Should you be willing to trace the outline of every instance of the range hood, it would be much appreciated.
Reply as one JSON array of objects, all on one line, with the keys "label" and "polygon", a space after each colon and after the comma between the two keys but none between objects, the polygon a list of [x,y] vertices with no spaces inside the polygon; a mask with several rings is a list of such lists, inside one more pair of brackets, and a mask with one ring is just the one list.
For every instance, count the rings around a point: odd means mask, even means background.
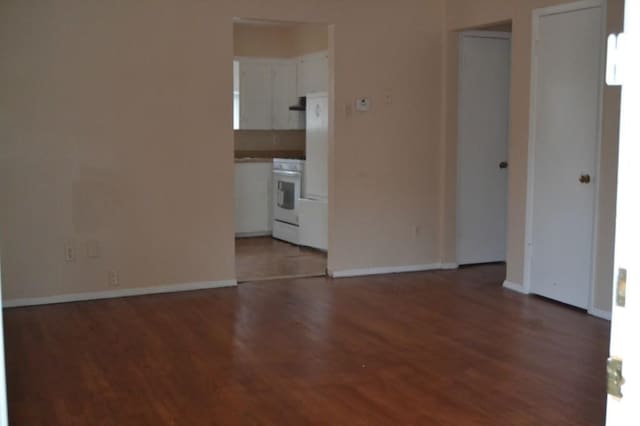
[{"label": "range hood", "polygon": [[290,112],[291,111],[299,111],[306,112],[306,96],[302,96],[304,97],[299,97],[298,102],[298,103],[289,107]]}]

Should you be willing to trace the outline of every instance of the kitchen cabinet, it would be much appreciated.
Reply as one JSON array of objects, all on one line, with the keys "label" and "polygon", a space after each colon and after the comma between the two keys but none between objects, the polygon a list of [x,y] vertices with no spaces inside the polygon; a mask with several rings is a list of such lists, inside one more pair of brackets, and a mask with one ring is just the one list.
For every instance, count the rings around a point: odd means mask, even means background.
[{"label": "kitchen cabinet", "polygon": [[272,86],[271,63],[268,61],[256,60],[241,60],[239,63],[239,96],[240,118],[240,129],[254,130],[259,129],[272,129],[272,124],[271,102],[272,96]]},{"label": "kitchen cabinet", "polygon": [[323,92],[328,92],[329,70],[328,52],[324,51],[305,55],[298,58],[297,62],[298,86],[298,96],[305,96],[310,93]]},{"label": "kitchen cabinet", "polygon": [[328,60],[328,52],[324,51],[305,55],[298,58],[289,59],[263,58],[237,58],[238,72],[234,74],[234,90],[239,90],[239,129],[246,130],[292,130],[305,128],[305,116],[304,112],[288,110],[290,106],[298,103],[298,97],[306,96],[311,93],[327,92],[329,79]]},{"label": "kitchen cabinet", "polygon": [[297,59],[239,59],[239,91],[240,129],[247,130],[279,130],[304,129],[304,114],[297,111],[290,111],[289,107],[298,102],[297,93]]},{"label": "kitchen cabinet", "polygon": [[272,129],[280,130],[299,129],[305,129],[304,113],[297,111],[290,111],[288,107],[298,103],[297,88],[297,60],[273,61],[271,65],[272,81],[272,100],[271,104],[272,114]]},{"label": "kitchen cabinet", "polygon": [[266,161],[264,162],[236,162],[235,167],[235,230],[236,236],[243,237],[265,235],[271,235],[272,229],[272,205],[273,201],[272,188],[273,183],[272,172],[272,162]]}]

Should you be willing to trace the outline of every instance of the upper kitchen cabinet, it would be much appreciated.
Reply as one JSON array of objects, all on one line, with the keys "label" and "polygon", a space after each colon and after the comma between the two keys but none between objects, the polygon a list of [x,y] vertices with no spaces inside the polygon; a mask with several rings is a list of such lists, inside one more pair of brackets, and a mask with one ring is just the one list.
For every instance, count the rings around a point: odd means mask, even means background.
[{"label": "upper kitchen cabinet", "polygon": [[310,93],[324,92],[328,92],[329,69],[328,56],[328,51],[319,52],[303,55],[297,59],[298,86],[297,90],[298,96],[305,96]]},{"label": "upper kitchen cabinet", "polygon": [[271,70],[272,74],[272,128],[276,130],[305,129],[305,123],[304,114],[299,111],[291,111],[289,107],[298,103],[297,90],[297,81],[298,77],[296,60],[279,60],[273,62]]},{"label": "upper kitchen cabinet", "polygon": [[240,60],[239,63],[239,125],[240,129],[255,130],[272,128],[272,111],[271,107],[272,97],[272,84],[271,63],[268,61],[256,60]]},{"label": "upper kitchen cabinet", "polygon": [[290,111],[289,107],[297,103],[297,81],[298,77],[297,66],[297,60],[281,59],[239,59],[239,66],[239,128],[243,130],[277,130],[304,129],[304,114],[297,111]]}]

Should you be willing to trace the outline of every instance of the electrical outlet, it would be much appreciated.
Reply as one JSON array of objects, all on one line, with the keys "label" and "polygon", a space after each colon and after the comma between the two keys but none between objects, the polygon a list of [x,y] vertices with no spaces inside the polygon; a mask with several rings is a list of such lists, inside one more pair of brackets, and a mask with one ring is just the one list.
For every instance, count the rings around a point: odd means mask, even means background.
[{"label": "electrical outlet", "polygon": [[65,252],[64,251],[65,261],[68,262],[73,262],[75,258],[75,251],[73,245],[70,243],[66,243],[64,248]]},{"label": "electrical outlet", "polygon": [[119,275],[118,271],[112,270],[108,272],[108,282],[110,287],[118,287],[119,285]]}]

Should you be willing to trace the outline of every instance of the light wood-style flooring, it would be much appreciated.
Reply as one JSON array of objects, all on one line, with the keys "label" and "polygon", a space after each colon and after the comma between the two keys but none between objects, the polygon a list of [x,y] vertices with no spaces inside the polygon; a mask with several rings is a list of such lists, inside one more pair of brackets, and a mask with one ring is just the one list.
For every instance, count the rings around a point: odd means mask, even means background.
[{"label": "light wood-style flooring", "polygon": [[256,281],[278,278],[295,278],[319,276],[325,275],[327,266],[326,253],[314,249],[301,247],[268,237],[261,237],[257,238],[236,238],[236,275],[239,282]]},{"label": "light wood-style flooring", "polygon": [[130,426],[198,425],[517,425],[603,425],[605,409],[605,370],[609,333],[608,322],[552,302],[502,289],[504,266],[492,265],[443,271],[333,280],[325,277],[252,283],[230,288],[4,310],[11,426],[104,425]]}]

